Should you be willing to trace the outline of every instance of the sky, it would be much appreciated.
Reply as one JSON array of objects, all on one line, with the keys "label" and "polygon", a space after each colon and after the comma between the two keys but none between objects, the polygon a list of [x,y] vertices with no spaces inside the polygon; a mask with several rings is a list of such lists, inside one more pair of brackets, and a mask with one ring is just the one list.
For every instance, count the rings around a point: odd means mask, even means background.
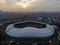
[{"label": "sky", "polygon": [[[24,8],[20,5],[16,5],[16,3],[17,3],[21,0],[0,0],[0,10],[7,11],[15,11],[28,12],[30,11],[35,12],[43,11],[48,12],[60,12],[60,0],[36,0],[33,2],[29,3],[28,7],[26,4],[27,7]],[[24,0],[24,1],[25,1],[26,0]],[[21,3],[21,2],[20,1],[20,3]],[[25,5],[25,4],[24,3],[24,5]]]}]

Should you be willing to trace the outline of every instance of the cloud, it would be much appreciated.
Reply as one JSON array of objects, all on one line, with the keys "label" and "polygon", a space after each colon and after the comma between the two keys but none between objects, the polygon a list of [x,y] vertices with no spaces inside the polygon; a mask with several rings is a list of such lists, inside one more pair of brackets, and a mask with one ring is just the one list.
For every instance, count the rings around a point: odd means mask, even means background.
[{"label": "cloud", "polygon": [[0,4],[3,3],[5,3],[5,0],[0,0]]},{"label": "cloud", "polygon": [[[35,0],[37,1],[33,3],[33,7],[32,7],[28,9],[23,11],[60,11],[60,0]],[[5,9],[10,10],[19,10],[17,11],[22,10],[19,6],[19,8],[15,8],[14,4],[15,4],[17,0],[0,0],[0,3],[6,3],[6,1],[8,5],[4,5],[0,4],[0,6],[3,6],[1,7],[0,7],[0,10],[2,7],[3,11],[4,9],[7,10]],[[13,9],[12,7],[13,5]],[[11,7],[11,5],[12,5],[12,6]],[[9,8],[8,9],[8,7],[9,7]]]}]

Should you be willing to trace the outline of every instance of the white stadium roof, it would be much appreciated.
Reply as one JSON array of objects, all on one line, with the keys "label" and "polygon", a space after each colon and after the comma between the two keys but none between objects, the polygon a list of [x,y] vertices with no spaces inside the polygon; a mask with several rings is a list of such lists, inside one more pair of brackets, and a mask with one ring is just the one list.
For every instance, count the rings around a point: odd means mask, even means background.
[{"label": "white stadium roof", "polygon": [[14,27],[14,24],[9,24],[11,25],[8,25],[5,32],[7,33],[7,35],[14,37],[45,37],[52,36],[54,33],[55,32],[54,27],[48,24],[47,23],[45,28],[39,28],[31,27],[19,28]]}]

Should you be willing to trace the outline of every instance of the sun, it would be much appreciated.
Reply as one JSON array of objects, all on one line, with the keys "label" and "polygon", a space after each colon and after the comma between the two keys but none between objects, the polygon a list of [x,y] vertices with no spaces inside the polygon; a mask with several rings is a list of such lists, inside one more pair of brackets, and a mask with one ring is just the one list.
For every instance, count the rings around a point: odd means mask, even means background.
[{"label": "sun", "polygon": [[26,3],[22,3],[18,2],[15,4],[24,8],[28,7],[30,5]]},{"label": "sun", "polygon": [[25,8],[29,6],[30,6],[30,3],[31,5],[34,1],[35,3],[35,0],[21,0],[17,2],[16,1],[16,5],[23,7],[21,8]]}]

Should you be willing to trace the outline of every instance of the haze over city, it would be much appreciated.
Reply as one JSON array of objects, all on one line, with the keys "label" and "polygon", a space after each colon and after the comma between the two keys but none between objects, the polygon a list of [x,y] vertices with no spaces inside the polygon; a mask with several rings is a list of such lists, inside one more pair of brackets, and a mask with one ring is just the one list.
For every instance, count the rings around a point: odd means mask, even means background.
[{"label": "haze over city", "polygon": [[28,12],[30,11],[35,12],[43,11],[48,12],[60,12],[60,0],[0,0],[0,10],[7,11],[15,11]]}]

